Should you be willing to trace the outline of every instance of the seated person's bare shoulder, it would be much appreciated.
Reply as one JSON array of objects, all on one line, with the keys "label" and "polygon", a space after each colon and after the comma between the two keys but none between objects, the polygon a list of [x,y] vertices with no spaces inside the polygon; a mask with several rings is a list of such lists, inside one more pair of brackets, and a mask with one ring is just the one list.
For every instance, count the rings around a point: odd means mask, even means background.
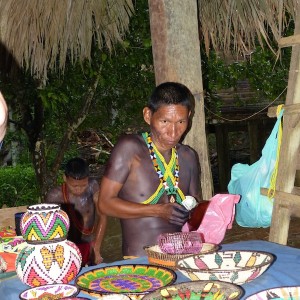
[{"label": "seated person's bare shoulder", "polygon": [[98,192],[99,188],[99,184],[97,180],[93,178],[89,178],[89,187],[92,192],[93,193],[94,193]]},{"label": "seated person's bare shoulder", "polygon": [[45,198],[45,203],[63,203],[63,197],[61,187],[54,187],[56,188],[52,188],[47,194]]}]

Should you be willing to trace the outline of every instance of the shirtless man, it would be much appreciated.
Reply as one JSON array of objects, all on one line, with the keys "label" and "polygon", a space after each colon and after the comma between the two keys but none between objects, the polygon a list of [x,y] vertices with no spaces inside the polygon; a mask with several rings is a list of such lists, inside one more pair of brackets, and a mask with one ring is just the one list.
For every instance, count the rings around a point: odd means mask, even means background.
[{"label": "shirtless man", "polygon": [[156,87],[147,105],[143,110],[143,116],[150,129],[149,133],[125,135],[121,137],[111,153],[100,187],[98,204],[101,211],[107,215],[120,218],[122,231],[122,248],[124,257],[129,256],[145,256],[144,246],[156,244],[159,234],[164,233],[181,231],[182,226],[188,220],[189,212],[180,204],[187,194],[194,197],[200,201],[199,171],[197,155],[191,148],[179,142],[187,129],[194,101],[193,96],[187,87],[179,83],[167,82]]},{"label": "shirtless man", "polygon": [[82,265],[92,265],[101,263],[103,260],[100,253],[101,244],[106,230],[107,218],[105,215],[98,213],[98,198],[99,186],[98,182],[94,179],[89,178],[89,170],[88,166],[84,160],[80,158],[73,158],[67,162],[64,175],[63,177],[64,181],[63,185],[52,189],[46,196],[45,202],[60,204],[62,209],[68,214],[70,221],[70,227],[68,235],[68,239],[76,244],[81,252],[82,256]]}]

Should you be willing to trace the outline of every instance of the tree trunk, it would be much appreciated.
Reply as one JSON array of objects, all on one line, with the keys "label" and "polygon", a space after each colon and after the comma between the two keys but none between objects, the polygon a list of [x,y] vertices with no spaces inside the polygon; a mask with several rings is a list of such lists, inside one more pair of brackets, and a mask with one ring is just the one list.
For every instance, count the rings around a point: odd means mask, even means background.
[{"label": "tree trunk", "polygon": [[204,199],[210,199],[213,193],[211,172],[209,160],[205,128],[205,121],[201,64],[200,47],[198,28],[198,13],[197,0],[181,1],[183,0],[149,0],[150,22],[154,63],[156,82],[157,85],[166,81],[173,81],[180,82],[189,87],[195,98],[195,112],[191,129],[185,139],[185,143],[189,144],[198,153],[201,172],[200,184],[202,189],[202,195]]},{"label": "tree trunk", "polygon": [[41,139],[36,141],[34,150],[32,154],[32,159],[35,172],[37,181],[37,183],[40,193],[41,197],[38,202],[42,202],[41,201],[46,192],[46,185],[44,184],[47,178],[47,167],[45,153],[45,144],[44,140]]}]

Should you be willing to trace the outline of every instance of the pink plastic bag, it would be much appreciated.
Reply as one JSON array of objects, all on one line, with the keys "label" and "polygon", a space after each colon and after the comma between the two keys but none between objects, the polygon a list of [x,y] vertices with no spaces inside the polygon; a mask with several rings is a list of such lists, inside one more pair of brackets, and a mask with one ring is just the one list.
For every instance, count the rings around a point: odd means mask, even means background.
[{"label": "pink plastic bag", "polygon": [[[198,229],[194,231],[201,233],[203,241],[206,243],[220,244],[224,238],[227,229],[231,229],[235,214],[235,204],[239,202],[240,198],[240,195],[228,194],[217,194],[211,198],[205,214]],[[183,232],[190,232],[189,224],[186,222],[182,229]]]}]

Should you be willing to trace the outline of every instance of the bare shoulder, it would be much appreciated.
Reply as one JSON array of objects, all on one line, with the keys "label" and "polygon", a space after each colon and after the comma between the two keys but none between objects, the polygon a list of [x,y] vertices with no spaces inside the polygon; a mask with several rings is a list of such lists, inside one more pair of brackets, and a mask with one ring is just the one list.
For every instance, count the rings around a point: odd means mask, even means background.
[{"label": "bare shoulder", "polygon": [[125,150],[128,149],[132,149],[132,147],[137,147],[142,145],[143,141],[143,139],[141,135],[137,134],[124,134],[122,135],[121,135],[115,147],[117,147],[121,148]]},{"label": "bare shoulder", "polygon": [[89,187],[93,194],[97,192],[98,192],[99,188],[99,184],[97,180],[94,178],[89,178]]},{"label": "bare shoulder", "polygon": [[119,158],[128,159],[129,159],[134,155],[143,149],[144,151],[143,147],[145,147],[145,144],[141,135],[135,134],[125,134],[121,136],[120,137],[114,148],[112,152],[112,157],[118,155]]},{"label": "bare shoulder", "polygon": [[51,189],[50,189],[46,195],[45,200],[46,203],[63,203],[63,198],[62,191],[60,186],[56,187],[55,187]]},{"label": "bare shoulder", "polygon": [[145,149],[146,145],[143,140],[143,136],[136,134],[127,134],[121,136],[116,144],[113,149],[108,162],[105,169],[104,176],[114,181],[115,182],[124,183],[128,177],[132,169],[132,167],[138,158],[140,159],[146,153]]}]

